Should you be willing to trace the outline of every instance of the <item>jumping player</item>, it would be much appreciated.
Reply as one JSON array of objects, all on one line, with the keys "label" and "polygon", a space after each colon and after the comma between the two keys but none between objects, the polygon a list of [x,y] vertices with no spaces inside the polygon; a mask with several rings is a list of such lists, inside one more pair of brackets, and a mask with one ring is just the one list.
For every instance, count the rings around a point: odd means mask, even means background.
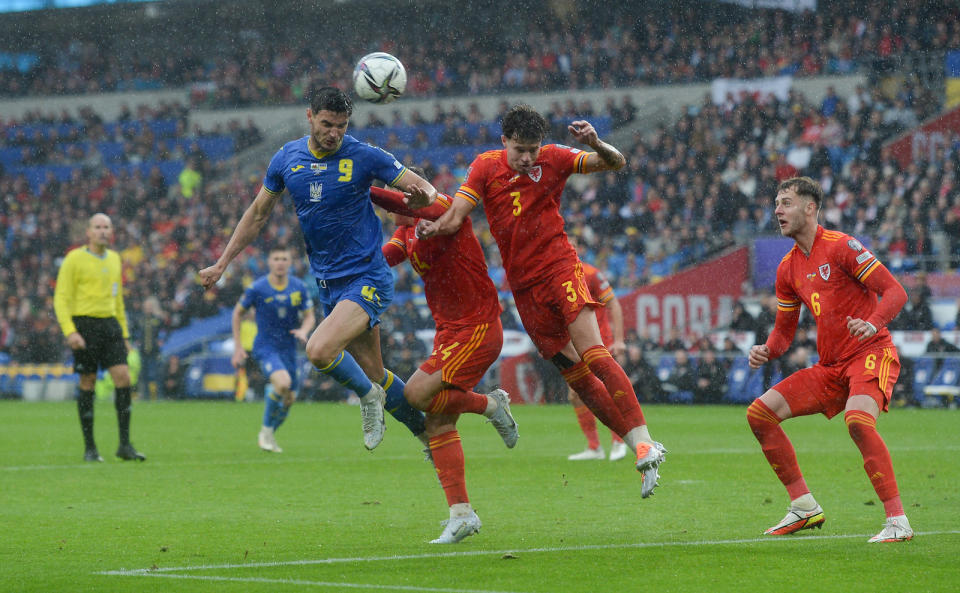
[{"label": "jumping player", "polygon": [[752,346],[748,356],[750,367],[757,368],[784,353],[793,340],[802,303],[816,319],[819,362],[812,367],[797,371],[764,393],[747,408],[747,420],[773,470],[786,488],[792,504],[783,520],[766,530],[767,535],[785,535],[804,529],[821,528],[826,516],[807,486],[799,468],[793,446],[779,424],[788,418],[820,413],[830,418],[842,412],[850,435],[863,457],[866,473],[884,506],[887,519],[882,530],[868,542],[897,542],[911,539],[914,533],[904,513],[888,449],[875,428],[880,411],[886,411],[900,368],[897,351],[885,326],[896,316],[908,298],[903,288],[875,256],[853,237],[837,231],[826,230],[816,222],[823,198],[823,189],[809,177],[787,178],[778,188],[774,212],[783,235],[795,239],[795,245],[778,266],[776,281],[777,311],[774,328],[765,344]]},{"label": "jumping player", "polygon": [[256,238],[285,189],[290,193],[305,240],[312,273],[316,276],[325,317],[306,342],[307,359],[322,373],[327,374],[360,395],[365,448],[374,449],[382,440],[384,432],[384,405],[417,436],[424,435],[423,415],[404,400],[402,381],[383,367],[379,331],[379,317],[393,299],[393,276],[381,252],[382,228],[368,196],[374,178],[405,191],[418,188],[422,200],[431,202],[437,191],[426,181],[410,171],[388,153],[345,134],[353,106],[344,92],[329,86],[310,92],[310,105],[305,112],[311,133],[284,145],[272,158],[259,193],[244,213],[217,263],[198,272],[203,286],[208,289],[218,281],[233,258]]},{"label": "jumping player", "polygon": [[296,363],[297,342],[306,343],[315,322],[312,302],[302,281],[288,273],[292,262],[290,250],[282,246],[274,246],[268,253],[268,274],[260,278],[247,288],[234,309],[232,317],[232,330],[234,341],[234,352],[231,362],[236,369],[243,369],[248,356],[241,339],[242,318],[247,310],[254,308],[257,330],[252,353],[273,388],[266,391],[262,426],[257,439],[260,449],[271,452],[282,452],[275,439],[275,432],[285,420],[295,399],[299,376]]},{"label": "jumping player", "polygon": [[425,296],[436,325],[433,352],[406,383],[405,395],[412,405],[426,413],[426,428],[432,460],[449,506],[450,516],[441,535],[430,543],[456,543],[480,530],[481,522],[469,501],[465,484],[465,460],[456,423],[460,413],[480,414],[489,418],[508,448],[515,447],[518,436],[517,424],[511,415],[508,394],[499,388],[486,396],[472,391],[499,354],[504,340],[500,319],[501,309],[496,289],[489,277],[481,246],[468,219],[455,234],[424,240],[417,236],[417,217],[436,218],[446,211],[452,201],[449,196],[439,194],[434,205],[415,213],[404,207],[403,194],[371,187],[371,197],[376,204],[395,213],[398,227],[392,237],[383,247],[383,253],[392,267],[407,259],[423,280]]},{"label": "jumping player", "polygon": [[636,467],[643,474],[641,496],[649,497],[657,483],[658,469],[666,450],[652,439],[629,379],[602,343],[594,308],[600,306],[589,294],[581,264],[564,231],[558,202],[567,179],[571,174],[621,169],[627,161],[616,148],[600,140],[593,126],[587,121],[574,121],[568,128],[574,139],[591,147],[592,152],[555,144],[542,145],[548,128],[545,118],[528,105],[516,105],[506,113],[501,124],[503,149],[481,153],[474,161],[450,208],[441,218],[424,226],[421,235],[425,237],[456,232],[472,209],[482,202],[492,233],[498,245],[522,323],[542,356],[557,364],[566,381],[603,423],[620,435],[637,455]]}]

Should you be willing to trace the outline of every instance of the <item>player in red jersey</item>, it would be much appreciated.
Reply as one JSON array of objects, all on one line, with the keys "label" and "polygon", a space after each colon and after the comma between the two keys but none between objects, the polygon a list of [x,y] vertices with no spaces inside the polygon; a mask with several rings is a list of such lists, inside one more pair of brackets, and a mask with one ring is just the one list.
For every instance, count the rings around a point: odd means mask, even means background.
[{"label": "player in red jersey", "polygon": [[[617,360],[621,361],[626,349],[624,338],[623,316],[621,307],[611,286],[602,272],[588,262],[582,262],[587,286],[590,292],[603,306],[595,310],[603,344]],[[574,409],[578,423],[587,441],[587,447],[584,451],[567,456],[569,460],[601,460],[605,458],[604,450],[599,440],[595,417],[572,388],[568,391],[568,398]],[[611,429],[611,447],[609,460],[614,461],[626,457],[627,447],[623,440]]]},{"label": "player in red jersey", "polygon": [[600,140],[593,126],[587,121],[574,121],[568,128],[574,139],[592,148],[592,153],[557,144],[542,145],[548,126],[543,116],[527,105],[516,105],[502,118],[502,141],[505,149],[485,152],[476,157],[449,210],[437,220],[424,226],[422,236],[456,233],[472,209],[482,201],[490,229],[498,245],[520,317],[525,328],[542,356],[556,363],[567,382],[602,422],[620,435],[637,454],[637,469],[643,473],[642,498],[653,493],[665,449],[651,438],[634,390],[626,374],[602,343],[594,309],[600,305],[592,297],[586,285],[582,265],[566,235],[558,201],[570,174],[622,169],[627,161],[616,148]]},{"label": "player in red jersey", "polygon": [[481,246],[467,221],[456,234],[423,240],[416,235],[417,220],[413,216],[436,218],[446,211],[452,199],[441,194],[433,206],[414,213],[405,207],[402,193],[370,188],[373,202],[397,214],[398,228],[381,250],[392,267],[407,259],[423,280],[426,299],[436,325],[434,348],[430,356],[407,382],[404,393],[410,404],[426,413],[425,423],[430,454],[449,506],[450,516],[441,535],[430,543],[455,543],[479,531],[481,522],[469,501],[465,484],[465,466],[462,446],[456,423],[460,413],[480,414],[488,417],[509,448],[515,447],[518,436],[517,425],[510,412],[509,396],[500,388],[485,396],[471,391],[499,355],[503,340],[498,293],[489,277]]},{"label": "player in red jersey", "polygon": [[880,411],[886,411],[900,368],[899,357],[886,326],[897,314],[908,299],[903,288],[878,259],[857,240],[841,232],[825,230],[816,222],[824,193],[815,181],[804,176],[783,181],[777,190],[775,215],[783,235],[795,239],[795,245],[778,266],[776,282],[777,310],[775,326],[765,344],[751,347],[748,364],[755,369],[784,353],[793,340],[802,303],[816,319],[819,362],[812,367],[795,372],[755,400],[747,409],[747,419],[766,457],[792,499],[786,518],[766,531],[767,535],[782,535],[823,525],[824,512],[811,494],[800,471],[793,447],[779,423],[791,417],[821,413],[830,418],[843,411],[849,434],[861,452],[866,472],[884,507],[887,518],[883,530],[868,541],[872,542],[906,541],[914,537],[902,505],[888,449],[875,428]]}]

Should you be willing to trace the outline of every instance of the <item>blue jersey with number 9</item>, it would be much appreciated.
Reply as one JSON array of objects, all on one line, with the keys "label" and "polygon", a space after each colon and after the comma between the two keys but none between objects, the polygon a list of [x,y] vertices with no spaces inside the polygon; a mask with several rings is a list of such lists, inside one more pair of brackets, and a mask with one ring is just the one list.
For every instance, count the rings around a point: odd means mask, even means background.
[{"label": "blue jersey with number 9", "polygon": [[392,186],[407,170],[393,155],[381,149],[359,141],[346,134],[340,147],[332,153],[314,153],[308,146],[309,135],[285,144],[272,158],[263,181],[264,188],[271,193],[281,193],[285,188],[290,192],[304,236],[312,272],[321,281],[360,274],[376,267],[388,267],[381,251],[383,241],[381,224],[374,211],[368,191],[375,178]]}]

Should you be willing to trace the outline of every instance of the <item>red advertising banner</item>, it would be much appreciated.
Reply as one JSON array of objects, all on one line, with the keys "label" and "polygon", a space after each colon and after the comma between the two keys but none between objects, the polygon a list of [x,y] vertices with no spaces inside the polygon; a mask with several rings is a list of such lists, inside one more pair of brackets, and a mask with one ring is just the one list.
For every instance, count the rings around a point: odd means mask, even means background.
[{"label": "red advertising banner", "polygon": [[911,162],[934,161],[938,150],[949,152],[953,135],[960,132],[960,106],[926,123],[914,130],[903,135],[886,145],[894,159],[904,168]]},{"label": "red advertising banner", "polygon": [[[643,287],[627,295],[618,297],[624,313],[624,322],[626,330],[635,329],[639,335],[645,327],[650,339],[660,343],[662,336],[667,336],[671,328],[679,327],[690,333],[703,334],[715,328],[727,325],[731,321],[733,306],[742,294],[742,287],[749,277],[749,249],[744,247],[693,268],[668,277],[659,283]],[[511,395],[514,402],[540,403],[553,394],[546,394],[540,374],[533,358],[536,352],[502,359],[500,371],[501,386]]]},{"label": "red advertising banner", "polygon": [[742,286],[749,276],[749,249],[745,247],[666,278],[661,282],[643,287],[618,299],[623,309],[625,330],[635,329],[639,335],[645,327],[651,340],[659,343],[672,327],[680,327],[693,334],[702,334],[714,328],[726,326],[731,321],[733,306],[742,294]]}]

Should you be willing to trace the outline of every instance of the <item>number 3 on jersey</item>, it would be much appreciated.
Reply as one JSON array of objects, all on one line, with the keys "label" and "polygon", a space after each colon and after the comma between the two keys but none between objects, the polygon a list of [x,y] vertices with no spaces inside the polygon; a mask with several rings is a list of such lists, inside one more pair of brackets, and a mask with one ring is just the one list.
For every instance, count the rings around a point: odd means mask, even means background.
[{"label": "number 3 on jersey", "polygon": [[522,205],[520,201],[521,194],[517,191],[516,191],[509,193],[513,199],[512,203],[514,207],[513,211],[513,215],[516,217],[520,215],[522,211]]}]

